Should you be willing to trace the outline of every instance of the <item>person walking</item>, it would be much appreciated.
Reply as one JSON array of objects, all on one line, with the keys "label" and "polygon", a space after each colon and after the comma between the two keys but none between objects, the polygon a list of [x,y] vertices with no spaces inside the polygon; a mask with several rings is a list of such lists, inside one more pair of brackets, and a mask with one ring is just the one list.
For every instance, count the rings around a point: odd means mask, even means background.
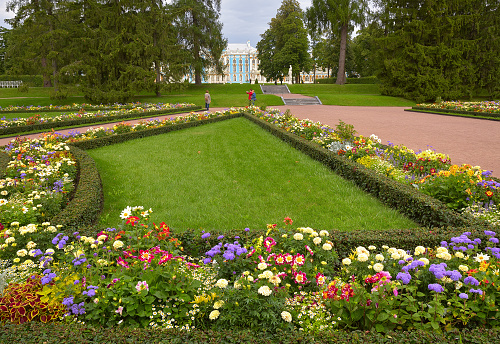
[{"label": "person walking", "polygon": [[209,109],[209,108],[211,101],[211,97],[209,93],[209,90],[206,90],[205,97],[205,103],[206,111],[210,110]]},{"label": "person walking", "polygon": [[252,104],[252,96],[254,92],[253,89],[251,89],[245,93],[249,94],[248,95],[248,96],[249,105],[247,106],[251,106]]},{"label": "person walking", "polygon": [[253,91],[251,97],[251,101],[253,107],[255,105],[256,97],[256,93],[257,92]]}]

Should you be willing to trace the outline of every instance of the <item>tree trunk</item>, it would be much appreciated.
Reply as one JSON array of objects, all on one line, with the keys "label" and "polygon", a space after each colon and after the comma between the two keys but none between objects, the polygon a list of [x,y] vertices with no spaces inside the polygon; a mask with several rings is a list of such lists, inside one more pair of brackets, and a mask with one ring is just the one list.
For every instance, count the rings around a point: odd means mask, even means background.
[{"label": "tree trunk", "polygon": [[52,59],[53,77],[54,87],[54,91],[57,92],[59,91],[57,77],[57,63],[56,59]]},{"label": "tree trunk", "polygon": [[[201,85],[202,81],[201,79],[201,75],[202,71],[201,70],[202,66],[200,52],[200,47],[199,36],[198,38],[195,32],[193,39],[193,46],[194,64],[195,84],[197,85]],[[193,17],[193,26],[196,27],[198,23],[198,20],[194,12],[192,13]]]},{"label": "tree trunk", "polygon": [[341,33],[340,52],[339,59],[338,72],[337,77],[336,84],[342,85],[346,83],[345,68],[346,51],[347,39],[347,34],[348,28],[347,24],[344,24],[341,28]]},{"label": "tree trunk", "polygon": [[42,69],[43,77],[43,87],[52,87],[50,76],[47,72],[47,61],[45,57],[42,57],[41,60]]}]

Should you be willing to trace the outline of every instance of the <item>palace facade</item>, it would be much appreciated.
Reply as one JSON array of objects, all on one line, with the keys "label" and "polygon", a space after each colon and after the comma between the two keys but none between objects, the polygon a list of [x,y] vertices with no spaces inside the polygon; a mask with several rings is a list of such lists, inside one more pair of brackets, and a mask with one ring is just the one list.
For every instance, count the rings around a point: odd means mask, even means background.
[{"label": "palace facade", "polygon": [[[259,66],[258,53],[257,49],[251,46],[249,41],[245,44],[228,44],[227,48],[223,51],[221,58],[224,66],[224,74],[216,74],[214,70],[210,69],[202,79],[202,83],[255,83],[257,80],[259,84],[268,82],[266,78],[260,74]],[[307,73],[301,72],[301,79],[303,83],[313,83],[315,77],[319,79],[328,77],[326,72],[317,68],[315,76],[313,72]],[[292,83],[291,68],[288,75],[284,79],[284,83]],[[194,75],[188,75],[184,78],[194,83]]]}]

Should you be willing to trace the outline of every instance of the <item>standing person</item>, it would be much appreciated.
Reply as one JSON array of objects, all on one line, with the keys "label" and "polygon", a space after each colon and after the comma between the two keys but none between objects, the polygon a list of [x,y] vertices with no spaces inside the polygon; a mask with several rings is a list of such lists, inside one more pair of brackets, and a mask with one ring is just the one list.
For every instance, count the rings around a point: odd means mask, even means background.
[{"label": "standing person", "polygon": [[211,97],[208,90],[206,90],[205,97],[205,103],[206,111],[210,110],[209,109],[209,108],[211,101]]},{"label": "standing person", "polygon": [[256,97],[256,93],[257,92],[253,91],[251,97],[251,101],[253,107],[255,105]]},{"label": "standing person", "polygon": [[248,95],[249,106],[251,106],[252,100],[252,94],[254,93],[253,89],[251,89],[245,93],[249,94]]}]

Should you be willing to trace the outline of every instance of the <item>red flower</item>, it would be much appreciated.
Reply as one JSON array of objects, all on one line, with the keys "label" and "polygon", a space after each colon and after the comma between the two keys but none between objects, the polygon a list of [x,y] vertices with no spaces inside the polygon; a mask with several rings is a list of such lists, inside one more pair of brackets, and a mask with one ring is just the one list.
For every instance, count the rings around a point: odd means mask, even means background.
[{"label": "red flower", "polygon": [[133,226],[138,223],[139,218],[135,216],[130,216],[132,217],[129,217],[126,223],[127,224],[131,224]]},{"label": "red flower", "polygon": [[289,217],[285,217],[284,220],[285,225],[291,225],[293,222],[291,218]]}]

